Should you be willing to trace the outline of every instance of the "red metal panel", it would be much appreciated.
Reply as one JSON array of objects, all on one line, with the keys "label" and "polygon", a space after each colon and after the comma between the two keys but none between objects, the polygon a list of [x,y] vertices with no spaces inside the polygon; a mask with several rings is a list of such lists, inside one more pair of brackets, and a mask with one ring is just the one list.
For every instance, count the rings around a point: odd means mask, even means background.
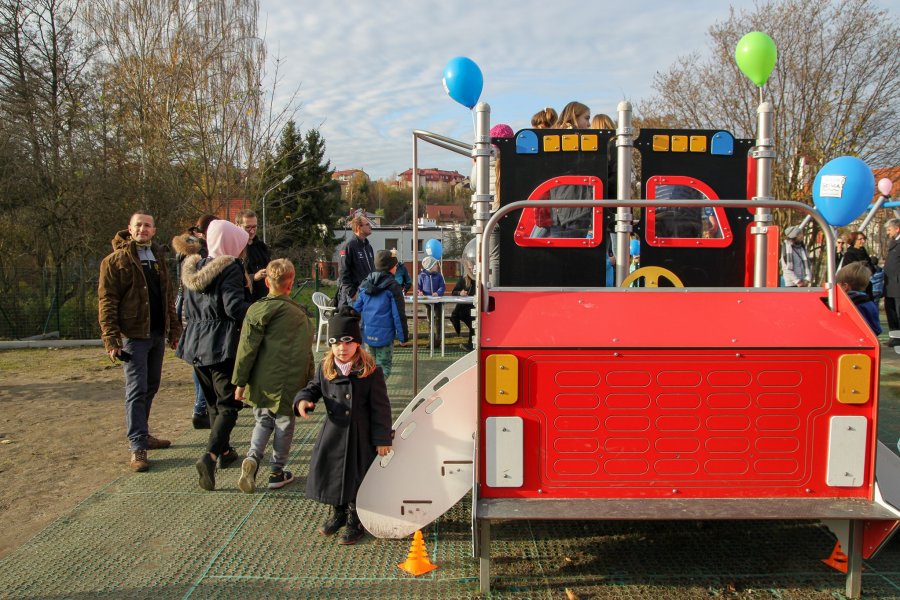
[{"label": "red metal panel", "polygon": [[[877,338],[842,291],[837,289],[837,312],[830,311],[824,303],[825,291],[818,289],[762,289],[750,291],[709,291],[690,289],[666,289],[630,288],[571,292],[519,291],[491,291],[494,311],[481,314],[481,344],[483,348],[601,348],[624,349],[672,347],[679,348],[730,348],[736,351],[752,348],[831,348],[878,349]],[[618,377],[642,377],[639,373],[621,373]],[[559,377],[583,377],[563,371]]]},{"label": "red metal panel", "polygon": [[871,498],[873,472],[868,467],[865,484],[858,488],[836,488],[825,485],[829,422],[834,415],[863,415],[869,419],[870,447],[874,447],[876,398],[862,405],[844,405],[835,400],[835,366],[841,350],[814,350],[787,353],[783,350],[715,351],[633,351],[504,349],[518,358],[520,401],[512,405],[481,405],[481,416],[519,416],[525,423],[525,479],[521,489],[480,487],[482,497],[714,497],[830,497]]}]

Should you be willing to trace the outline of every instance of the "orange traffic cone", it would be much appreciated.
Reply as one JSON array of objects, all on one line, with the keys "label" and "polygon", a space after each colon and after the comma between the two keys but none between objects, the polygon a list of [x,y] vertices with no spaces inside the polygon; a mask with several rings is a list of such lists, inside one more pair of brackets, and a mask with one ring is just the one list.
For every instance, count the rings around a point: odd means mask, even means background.
[{"label": "orange traffic cone", "polygon": [[822,559],[822,562],[841,572],[846,574],[848,569],[847,563],[848,561],[847,555],[842,552],[840,543],[838,540],[830,556],[826,559]]},{"label": "orange traffic cone", "polygon": [[430,562],[421,531],[417,530],[414,535],[406,561],[397,566],[415,576],[418,576],[431,571],[438,567]]}]

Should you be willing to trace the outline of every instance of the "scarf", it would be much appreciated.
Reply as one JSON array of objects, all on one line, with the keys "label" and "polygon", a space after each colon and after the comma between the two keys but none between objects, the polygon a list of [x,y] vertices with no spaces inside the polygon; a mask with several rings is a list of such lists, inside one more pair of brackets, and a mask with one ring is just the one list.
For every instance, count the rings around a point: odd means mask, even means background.
[{"label": "scarf", "polygon": [[335,364],[340,371],[344,376],[349,376],[350,373],[353,367],[353,362],[342,362],[335,357],[334,360]]}]

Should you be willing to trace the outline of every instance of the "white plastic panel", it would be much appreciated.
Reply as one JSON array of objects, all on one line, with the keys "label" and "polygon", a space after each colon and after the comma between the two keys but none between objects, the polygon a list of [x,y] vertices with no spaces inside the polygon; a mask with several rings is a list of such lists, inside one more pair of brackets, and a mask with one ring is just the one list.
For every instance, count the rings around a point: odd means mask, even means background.
[{"label": "white plastic panel", "polygon": [[486,484],[491,487],[521,487],[523,483],[523,420],[519,417],[488,417],[486,421]]},{"label": "white plastic panel", "polygon": [[865,472],[866,459],[867,419],[863,416],[833,416],[830,421],[830,431],[826,481],[827,485],[837,487],[859,487],[863,485]]}]

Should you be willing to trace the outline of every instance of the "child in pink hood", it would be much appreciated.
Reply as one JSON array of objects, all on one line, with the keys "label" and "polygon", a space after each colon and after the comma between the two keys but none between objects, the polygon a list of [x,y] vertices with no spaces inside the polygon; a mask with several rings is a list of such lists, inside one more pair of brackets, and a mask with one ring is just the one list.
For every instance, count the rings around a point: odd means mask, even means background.
[{"label": "child in pink hood", "polygon": [[217,461],[220,468],[227,467],[239,458],[230,444],[230,435],[243,404],[235,399],[235,385],[231,383],[241,326],[250,302],[242,261],[238,258],[247,244],[250,235],[241,228],[225,220],[217,220],[210,223],[207,234],[209,256],[203,259],[199,254],[187,257],[182,266],[182,283],[184,287],[183,307],[186,326],[175,354],[192,365],[207,401],[210,420],[210,432],[207,449],[196,463],[201,489],[214,490]]}]

